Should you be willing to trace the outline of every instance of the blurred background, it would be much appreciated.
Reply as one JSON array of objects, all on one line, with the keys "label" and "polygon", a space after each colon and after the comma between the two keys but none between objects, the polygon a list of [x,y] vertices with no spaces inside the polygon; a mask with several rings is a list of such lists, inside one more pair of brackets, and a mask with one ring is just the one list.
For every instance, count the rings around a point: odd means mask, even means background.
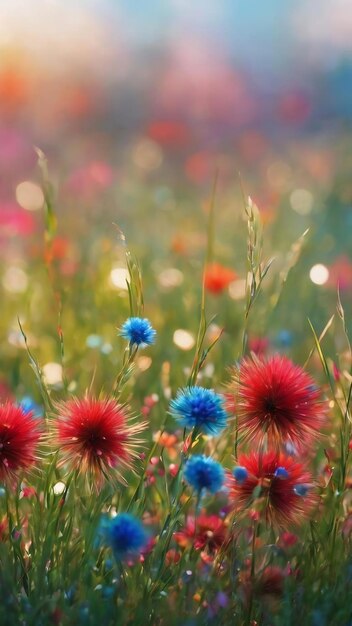
[{"label": "blurred background", "polygon": [[[0,0],[0,180],[1,296],[4,303],[0,326],[6,364],[11,361],[12,388],[21,385],[23,342],[16,323],[18,314],[31,331],[32,340],[44,362],[57,363],[60,352],[56,329],[58,300],[68,347],[66,359],[73,369],[86,350],[98,350],[106,359],[106,376],[113,360],[114,329],[128,312],[123,248],[115,223],[123,232],[142,265],[146,295],[146,313],[166,339],[158,349],[162,360],[177,360],[179,351],[193,349],[206,241],[206,218],[215,172],[219,172],[216,197],[216,231],[208,290],[210,311],[219,314],[216,323],[230,336],[221,358],[228,361],[235,358],[243,313],[246,270],[246,233],[238,172],[246,190],[258,206],[264,226],[265,258],[276,257],[268,281],[268,300],[258,303],[258,313],[251,322],[254,347],[270,345],[304,354],[310,339],[307,317],[321,330],[335,309],[337,284],[347,313],[351,313],[352,259],[352,180],[351,176],[352,70],[352,8],[350,0],[234,0],[72,0],[69,4],[56,0]],[[59,224],[49,255],[44,243],[43,196],[35,146],[46,154],[55,194],[55,208]],[[297,252],[297,261],[279,298],[276,291],[282,267],[288,267]],[[308,227],[309,232],[298,252],[293,244]],[[87,379],[92,363],[91,352],[86,363]],[[275,303],[268,312],[268,301]]]}]

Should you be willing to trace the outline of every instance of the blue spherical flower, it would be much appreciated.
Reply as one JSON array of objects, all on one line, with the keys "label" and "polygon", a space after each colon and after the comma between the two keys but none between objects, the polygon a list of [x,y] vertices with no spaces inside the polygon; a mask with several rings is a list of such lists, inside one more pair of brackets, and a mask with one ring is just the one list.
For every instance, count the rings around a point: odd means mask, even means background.
[{"label": "blue spherical flower", "polygon": [[289,476],[289,474],[285,467],[278,467],[277,468],[275,471],[274,476],[281,479],[287,479]]},{"label": "blue spherical flower", "polygon": [[309,486],[304,484],[297,484],[294,488],[294,490],[295,494],[302,497],[306,496],[309,490]]},{"label": "blue spherical flower", "polygon": [[233,471],[233,475],[236,481],[240,483],[243,483],[248,477],[248,472],[246,468],[242,466],[236,466]]},{"label": "blue spherical flower", "polygon": [[213,493],[217,492],[221,487],[224,481],[224,470],[220,463],[209,457],[202,455],[196,455],[191,457],[190,457],[185,466],[184,473],[184,477],[188,484],[196,490],[199,491],[206,489]]},{"label": "blue spherical flower", "polygon": [[100,531],[105,541],[112,549],[115,556],[119,559],[127,555],[139,553],[146,545],[148,541],[148,535],[143,525],[139,519],[128,513],[121,513],[111,519],[103,518]]},{"label": "blue spherical flower", "polygon": [[276,341],[279,346],[283,348],[286,348],[291,346],[294,338],[292,333],[289,330],[283,329],[279,331],[276,337]]},{"label": "blue spherical flower", "polygon": [[210,435],[218,435],[226,426],[227,418],[227,414],[224,408],[224,399],[212,390],[196,386],[179,389],[175,399],[170,402],[170,412],[175,418],[180,421],[181,425],[187,428],[197,428],[204,433]]},{"label": "blue spherical flower", "polygon": [[142,348],[154,343],[156,334],[156,331],[152,327],[148,319],[136,317],[130,317],[125,321],[120,330],[119,334],[133,345],[135,345]]}]

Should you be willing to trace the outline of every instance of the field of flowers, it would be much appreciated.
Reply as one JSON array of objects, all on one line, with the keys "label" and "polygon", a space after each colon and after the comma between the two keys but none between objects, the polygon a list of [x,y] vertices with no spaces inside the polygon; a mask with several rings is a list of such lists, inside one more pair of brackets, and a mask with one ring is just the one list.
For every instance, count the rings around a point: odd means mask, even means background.
[{"label": "field of flowers", "polygon": [[352,182],[352,27],[350,0],[319,0],[319,15],[315,0],[280,1],[124,0],[31,0],[1,0],[0,13],[0,626],[352,626]]},{"label": "field of flowers", "polygon": [[[2,363],[0,421],[0,621],[1,625],[166,624],[313,625],[351,625],[351,544],[352,522],[350,457],[352,446],[350,404],[352,385],[349,331],[351,267],[346,257],[319,256],[319,246],[331,212],[349,187],[341,179],[326,192],[325,212],[308,217],[297,211],[281,219],[257,208],[239,175],[225,194],[215,172],[213,186],[191,214],[187,208],[198,200],[190,191],[175,219],[169,207],[170,196],[159,189],[161,208],[153,220],[121,212],[119,225],[107,211],[105,224],[88,209],[72,217],[72,190],[66,190],[58,220],[59,189],[52,183],[45,155],[38,149],[36,194],[40,190],[43,206],[33,221],[20,266],[9,264],[9,252],[2,259]],[[151,186],[139,182],[133,192],[144,206]],[[301,191],[290,202],[305,207],[310,198]],[[332,251],[338,244],[337,219],[330,234]],[[28,212],[18,212],[19,223],[24,227]]]}]

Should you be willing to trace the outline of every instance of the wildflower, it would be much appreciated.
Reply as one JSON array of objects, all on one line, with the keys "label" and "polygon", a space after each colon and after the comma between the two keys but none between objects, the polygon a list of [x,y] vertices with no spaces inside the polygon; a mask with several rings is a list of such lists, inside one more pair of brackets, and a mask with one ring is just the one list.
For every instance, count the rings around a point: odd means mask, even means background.
[{"label": "wildflower", "polygon": [[173,463],[169,465],[169,472],[172,477],[175,477],[178,473],[179,469],[179,465]]},{"label": "wildflower", "polygon": [[350,260],[347,255],[343,255],[336,258],[329,268],[329,278],[327,282],[328,286],[336,290],[337,286],[341,292],[347,292],[351,289],[352,283],[352,264]]},{"label": "wildflower", "polygon": [[258,356],[263,356],[266,352],[269,346],[269,342],[268,338],[264,337],[260,337],[254,336],[249,338],[248,343],[249,350],[254,353]]},{"label": "wildflower", "polygon": [[166,552],[165,557],[165,562],[168,567],[178,563],[179,562],[181,558],[181,554],[174,549],[171,549]]},{"label": "wildflower", "polygon": [[117,559],[128,557],[138,554],[147,546],[148,540],[148,535],[143,525],[139,519],[132,515],[127,513],[121,513],[110,519],[103,518],[101,523],[100,532],[105,542],[111,547],[114,554]]},{"label": "wildflower", "polygon": [[301,484],[297,484],[296,486],[295,484],[294,490],[295,494],[302,497],[306,496],[309,490],[309,485]]},{"label": "wildflower", "polygon": [[67,464],[83,473],[88,472],[92,473],[99,483],[106,474],[121,479],[120,468],[131,468],[131,463],[137,455],[135,448],[141,441],[135,437],[144,428],[144,424],[131,424],[127,410],[114,399],[97,399],[87,396],[81,399],[77,398],[58,404],[58,414],[53,423],[56,435],[56,440],[62,456],[62,464]]},{"label": "wildflower", "polygon": [[284,590],[284,582],[287,575],[287,572],[280,567],[269,565],[252,577],[249,571],[243,572],[240,576],[241,592],[245,603],[249,602],[252,595],[254,595],[259,600],[269,603],[272,609],[275,609],[276,604],[283,594]]},{"label": "wildflower", "polygon": [[26,498],[30,498],[36,496],[37,496],[37,494],[36,489],[32,486],[25,486],[24,488],[23,486],[21,493],[21,497]]},{"label": "wildflower", "polygon": [[179,389],[175,399],[170,402],[170,413],[186,428],[196,428],[208,435],[217,435],[226,427],[227,415],[224,406],[224,399],[212,390],[196,386]]},{"label": "wildflower", "polygon": [[8,479],[18,472],[25,470],[34,464],[37,458],[36,452],[41,433],[38,421],[34,419],[34,415],[32,411],[26,411],[20,406],[8,402],[0,406],[0,480]]},{"label": "wildflower", "polygon": [[[141,409],[141,413],[146,419],[150,414],[150,413],[155,405],[156,405],[159,399],[159,398],[156,393],[151,395],[144,398],[144,403]],[[149,358],[147,357],[140,357],[143,358]]]},{"label": "wildflower", "polygon": [[236,481],[240,483],[244,482],[248,477],[248,473],[246,468],[241,466],[237,466],[233,471],[233,475]]},{"label": "wildflower", "polygon": [[213,493],[216,493],[221,487],[224,481],[224,470],[220,463],[210,457],[207,457],[203,455],[195,455],[190,457],[185,466],[184,473],[184,477],[188,484],[196,490],[200,492],[203,488]]},{"label": "wildflower", "polygon": [[256,504],[264,514],[267,522],[281,526],[285,526],[292,523],[298,523],[309,514],[317,499],[313,489],[307,487],[312,484],[312,477],[304,466],[291,457],[274,452],[262,453],[252,453],[248,455],[240,455],[239,460],[240,465],[247,470],[248,475],[245,480],[240,481],[234,476],[229,479],[230,492],[236,509],[243,510]]},{"label": "wildflower", "polygon": [[161,447],[165,449],[171,461],[176,461],[178,457],[178,436],[174,433],[169,433],[166,431],[159,431],[153,434],[153,441],[157,441]]},{"label": "wildflower", "polygon": [[224,267],[224,266],[218,263],[213,263],[208,265],[205,269],[204,278],[204,285],[207,290],[214,294],[219,294],[227,288],[230,283],[236,279],[237,275],[231,268]]},{"label": "wildflower", "polygon": [[193,546],[197,550],[202,550],[207,549],[211,554],[219,549],[224,543],[226,536],[227,527],[222,519],[216,515],[209,515],[201,514],[196,519],[193,517],[188,517],[186,521],[186,526],[181,530],[174,534],[174,540],[183,548]]},{"label": "wildflower", "polygon": [[294,337],[292,333],[288,330],[287,329],[283,329],[278,332],[276,336],[275,341],[280,348],[287,348],[291,346],[293,342]]},{"label": "wildflower", "polygon": [[156,334],[156,331],[152,327],[148,319],[136,317],[130,317],[123,324],[119,333],[122,337],[129,341],[131,345],[134,345],[138,347],[143,348],[154,343]]},{"label": "wildflower", "polygon": [[43,416],[43,412],[42,407],[35,402],[30,396],[23,396],[19,403],[19,405],[25,413],[32,413],[35,418],[39,418]]},{"label": "wildflower", "polygon": [[287,479],[289,476],[289,474],[285,467],[278,467],[275,471],[275,477],[283,479]]},{"label": "wildflower", "polygon": [[302,368],[294,364],[287,357],[276,355],[268,359],[248,358],[243,361],[236,376],[238,428],[240,432],[260,444],[266,436],[269,445],[278,448],[280,444],[288,444],[295,447],[299,451],[311,443],[313,438],[318,435],[325,419],[325,405],[320,398],[320,392],[313,380]]},{"label": "wildflower", "polygon": [[280,543],[284,548],[288,548],[293,546],[297,543],[298,539],[297,535],[287,531],[286,531],[281,534],[280,539]]}]

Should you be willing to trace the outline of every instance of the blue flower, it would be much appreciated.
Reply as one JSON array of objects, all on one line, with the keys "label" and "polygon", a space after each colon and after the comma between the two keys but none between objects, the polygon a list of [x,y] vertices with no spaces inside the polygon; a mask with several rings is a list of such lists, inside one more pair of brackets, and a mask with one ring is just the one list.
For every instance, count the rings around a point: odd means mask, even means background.
[{"label": "blue flower", "polygon": [[243,483],[248,477],[248,472],[246,468],[242,466],[236,466],[233,471],[233,475],[236,481],[240,483]]},{"label": "blue flower", "polygon": [[125,321],[120,330],[119,334],[133,345],[143,348],[154,343],[155,340],[156,332],[152,327],[148,319],[136,317],[130,317]]},{"label": "blue flower", "polygon": [[213,493],[217,492],[221,487],[224,481],[224,470],[220,463],[209,457],[202,455],[197,455],[190,457],[185,466],[184,477],[188,484],[196,490],[199,491],[206,489]]},{"label": "blue flower", "polygon": [[289,476],[289,474],[285,467],[278,467],[277,468],[275,471],[274,476],[281,479],[287,479]]},{"label": "blue flower", "polygon": [[148,535],[143,525],[139,519],[128,513],[121,513],[113,518],[109,519],[105,517],[102,519],[99,532],[105,541],[111,548],[116,558],[121,558],[127,555],[139,553],[146,545],[148,541]]},{"label": "blue flower", "polygon": [[170,412],[175,418],[180,421],[181,425],[187,428],[197,428],[204,433],[210,435],[218,435],[226,426],[227,418],[227,414],[224,408],[224,401],[222,397],[211,390],[196,386],[179,390],[175,399],[170,402]]},{"label": "blue flower", "polygon": [[43,416],[43,411],[42,407],[35,402],[30,396],[23,396],[19,403],[19,405],[25,413],[28,413],[33,412],[33,416],[36,418],[39,418]]},{"label": "blue flower", "polygon": [[291,346],[294,338],[292,333],[289,330],[283,329],[279,331],[276,337],[276,342],[279,346],[283,348],[287,348]]},{"label": "blue flower", "polygon": [[299,496],[303,497],[306,496],[309,490],[309,486],[304,484],[299,484],[294,487],[294,493]]}]

